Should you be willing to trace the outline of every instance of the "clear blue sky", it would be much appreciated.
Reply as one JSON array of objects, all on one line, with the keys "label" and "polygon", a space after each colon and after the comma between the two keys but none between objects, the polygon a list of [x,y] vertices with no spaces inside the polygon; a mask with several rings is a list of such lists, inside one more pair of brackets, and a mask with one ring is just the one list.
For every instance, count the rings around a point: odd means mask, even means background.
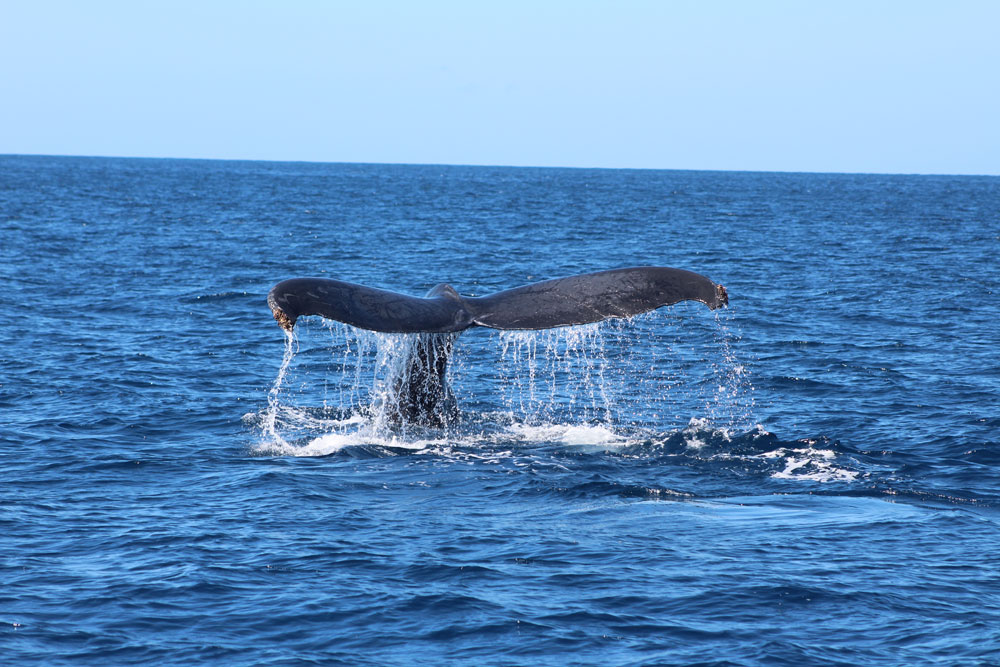
[{"label": "clear blue sky", "polygon": [[1000,1],[759,1],[458,1],[254,2],[0,0],[0,153],[139,156],[327,161],[917,173],[1000,174]]}]

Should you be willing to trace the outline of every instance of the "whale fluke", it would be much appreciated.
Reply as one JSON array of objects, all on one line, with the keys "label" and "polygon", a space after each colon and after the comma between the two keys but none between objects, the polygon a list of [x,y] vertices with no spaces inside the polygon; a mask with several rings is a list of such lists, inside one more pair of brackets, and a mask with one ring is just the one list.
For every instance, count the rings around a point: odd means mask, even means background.
[{"label": "whale fluke", "polygon": [[268,303],[276,320],[284,329],[291,330],[299,316],[318,315],[372,331],[391,333],[444,333],[461,331],[472,325],[471,320],[463,307],[463,300],[450,286],[442,285],[435,288],[423,298],[336,280],[319,278],[297,278],[280,282],[272,288],[268,296]]},{"label": "whale fluke", "polygon": [[463,297],[447,284],[438,285],[422,298],[331,279],[299,278],[282,281],[269,290],[268,302],[274,317],[282,327],[291,332],[299,316],[318,315],[376,332],[416,334],[405,362],[398,365],[390,384],[394,389],[385,406],[394,421],[444,425],[458,413],[447,380],[447,363],[457,333],[471,327],[532,330],[591,323],[611,318],[625,318],[686,300],[700,301],[713,309],[729,304],[725,288],[694,272],[666,267],[635,267],[597,272],[539,282],[480,297]]},{"label": "whale fluke", "polygon": [[685,300],[699,301],[714,309],[728,304],[726,288],[695,272],[665,267],[634,267],[585,274],[535,283],[480,297],[463,297],[447,284],[437,285],[423,298],[336,280],[319,278],[297,278],[279,282],[268,294],[268,303],[276,320],[285,329],[292,329],[299,316],[319,315],[365,329],[389,333],[454,333],[475,326],[503,329],[541,329],[590,323],[612,318],[626,318]]},{"label": "whale fluke", "polygon": [[535,283],[482,297],[464,299],[472,304],[473,324],[498,329],[527,329],[532,330],[591,323],[611,318],[626,318],[685,300],[699,301],[714,309],[729,303],[725,288],[698,274],[689,271],[664,267],[635,267],[586,274]]}]

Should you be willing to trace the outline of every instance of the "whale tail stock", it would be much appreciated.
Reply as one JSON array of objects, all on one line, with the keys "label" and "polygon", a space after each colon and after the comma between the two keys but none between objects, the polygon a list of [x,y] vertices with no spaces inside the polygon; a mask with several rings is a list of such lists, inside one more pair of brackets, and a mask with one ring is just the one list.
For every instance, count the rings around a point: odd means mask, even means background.
[{"label": "whale tail stock", "polygon": [[666,267],[633,267],[585,274],[539,282],[480,297],[463,297],[447,284],[438,285],[422,298],[335,280],[319,278],[295,278],[278,283],[268,294],[268,303],[276,320],[285,330],[291,330],[299,316],[318,315],[369,330],[391,333],[456,333],[475,326],[503,329],[532,330],[591,323],[611,318],[626,318],[685,300],[699,301],[713,309],[729,304],[725,288],[694,272]]}]

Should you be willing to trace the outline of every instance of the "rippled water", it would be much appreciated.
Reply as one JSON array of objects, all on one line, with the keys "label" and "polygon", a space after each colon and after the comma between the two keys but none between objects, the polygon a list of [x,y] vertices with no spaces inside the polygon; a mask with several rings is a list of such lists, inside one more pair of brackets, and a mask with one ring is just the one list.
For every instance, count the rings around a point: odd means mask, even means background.
[{"label": "rippled water", "polygon": [[[446,664],[1000,664],[1000,363],[996,359],[1000,236],[1000,178],[586,170],[64,158],[0,156],[0,274],[7,285],[0,351],[0,652],[5,663]],[[377,417],[387,371],[405,340],[306,317],[289,338],[274,324],[263,298],[272,284],[292,276],[327,276],[419,295],[440,281],[476,296],[550,277],[639,264],[687,267],[728,286],[732,306],[720,312],[684,303],[630,320],[535,333],[468,330],[457,339],[451,377],[463,416],[448,428],[391,427]]]}]

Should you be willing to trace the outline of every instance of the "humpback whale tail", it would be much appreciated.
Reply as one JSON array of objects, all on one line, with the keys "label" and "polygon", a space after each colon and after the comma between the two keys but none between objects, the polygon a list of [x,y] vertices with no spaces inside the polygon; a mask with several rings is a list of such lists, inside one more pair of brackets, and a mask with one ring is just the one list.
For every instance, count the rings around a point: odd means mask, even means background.
[{"label": "humpback whale tail", "polygon": [[626,318],[685,300],[700,301],[712,309],[729,304],[725,288],[694,272],[666,267],[634,267],[585,274],[535,283],[480,297],[462,297],[448,284],[439,284],[422,298],[335,280],[318,278],[295,278],[278,283],[268,294],[268,303],[276,320],[285,329],[291,330],[299,316],[318,315],[372,331],[392,333],[453,333],[477,326],[499,329],[519,329],[532,330],[591,323],[611,318]]},{"label": "humpback whale tail", "polygon": [[401,375],[394,380],[397,405],[391,408],[399,420],[442,425],[452,412],[445,406],[454,405],[445,377],[449,353],[457,333],[472,327],[532,330],[592,323],[611,318],[626,318],[685,300],[699,301],[714,309],[729,304],[725,288],[694,272],[666,267],[633,267],[578,275],[535,283],[479,297],[464,297],[448,284],[439,284],[422,298],[330,279],[298,278],[280,282],[268,293],[268,303],[277,322],[291,332],[299,316],[318,315],[376,332],[420,334]]}]

